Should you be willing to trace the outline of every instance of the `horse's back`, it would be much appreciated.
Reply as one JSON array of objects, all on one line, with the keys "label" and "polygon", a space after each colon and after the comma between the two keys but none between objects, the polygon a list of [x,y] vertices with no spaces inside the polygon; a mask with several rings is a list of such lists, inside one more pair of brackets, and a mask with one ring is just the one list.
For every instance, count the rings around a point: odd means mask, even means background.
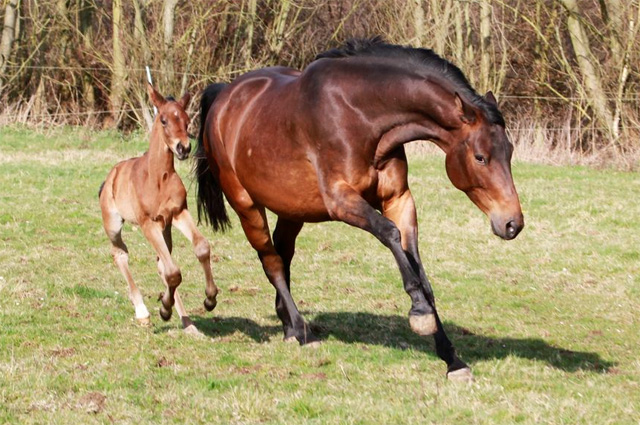
[{"label": "horse's back", "polygon": [[[218,144],[211,149],[221,170],[248,192],[254,202],[266,207],[279,215],[293,220],[306,221],[321,221],[329,218],[319,191],[316,170],[309,157],[308,141],[300,131],[304,111],[300,109],[298,85],[300,72],[289,68],[275,67],[251,72],[237,79],[216,100],[212,116],[215,121],[212,127],[220,128],[219,140],[209,141]],[[234,190],[227,184],[227,196],[233,197]]]}]

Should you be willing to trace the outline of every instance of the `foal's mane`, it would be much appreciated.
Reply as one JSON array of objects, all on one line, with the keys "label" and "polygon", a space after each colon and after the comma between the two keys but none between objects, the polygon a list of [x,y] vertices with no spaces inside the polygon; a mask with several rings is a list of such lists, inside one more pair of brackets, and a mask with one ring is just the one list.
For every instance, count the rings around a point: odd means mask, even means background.
[{"label": "foal's mane", "polygon": [[315,60],[326,58],[371,57],[380,57],[393,59],[397,61],[402,61],[408,65],[422,69],[428,74],[442,77],[451,83],[462,97],[484,111],[491,124],[505,125],[503,115],[496,106],[487,101],[474,90],[461,70],[455,65],[440,56],[430,49],[396,45],[387,43],[379,36],[367,39],[350,39],[342,47],[331,49],[316,56]]}]

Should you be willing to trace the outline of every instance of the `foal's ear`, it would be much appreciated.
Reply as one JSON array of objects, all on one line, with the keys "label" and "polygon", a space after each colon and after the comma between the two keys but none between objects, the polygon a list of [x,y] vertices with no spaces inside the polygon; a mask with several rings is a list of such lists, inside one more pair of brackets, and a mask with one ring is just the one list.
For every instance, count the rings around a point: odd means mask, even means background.
[{"label": "foal's ear", "polygon": [[191,97],[189,93],[187,91],[180,99],[178,102],[178,103],[183,109],[187,109],[186,108],[189,103]]},{"label": "foal's ear", "polygon": [[495,106],[498,106],[498,103],[496,98],[492,91],[488,91],[485,95],[484,98],[486,101]]},{"label": "foal's ear", "polygon": [[166,103],[166,99],[159,93],[157,92],[153,86],[149,83],[147,85],[147,90],[151,100],[152,104],[157,108],[159,108]]},{"label": "foal's ear", "polygon": [[465,102],[463,100],[457,92],[455,94],[455,102],[457,111],[460,115],[461,121],[466,124],[473,124],[476,120],[476,115],[474,110]]}]

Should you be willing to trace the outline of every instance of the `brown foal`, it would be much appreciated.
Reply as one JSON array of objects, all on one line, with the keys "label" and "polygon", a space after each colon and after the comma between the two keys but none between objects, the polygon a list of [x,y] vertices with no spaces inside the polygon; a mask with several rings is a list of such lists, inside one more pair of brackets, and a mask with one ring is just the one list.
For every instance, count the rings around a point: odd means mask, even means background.
[{"label": "brown foal", "polygon": [[166,290],[161,299],[160,315],[165,321],[170,319],[174,303],[187,333],[198,333],[186,312],[177,291],[182,279],[181,272],[171,257],[172,245],[171,225],[178,228],[192,244],[196,255],[204,271],[206,279],[206,291],[205,308],[210,311],[215,307],[218,290],[213,279],[210,264],[210,244],[198,230],[187,208],[186,190],[174,167],[174,154],[180,161],[189,157],[190,145],[187,129],[190,121],[185,109],[190,99],[188,92],[179,100],[166,99],[149,84],[148,93],[158,112],[151,131],[149,150],[141,156],[120,162],[111,170],[100,189],[99,196],[104,228],[112,244],[111,252],[115,263],[129,285],[129,297],[135,308],[135,316],[139,323],[146,325],[150,324],[150,316],[139,290],[134,282],[128,266],[128,250],[120,235],[125,221],[138,225],[156,252],[158,272],[166,286]]}]

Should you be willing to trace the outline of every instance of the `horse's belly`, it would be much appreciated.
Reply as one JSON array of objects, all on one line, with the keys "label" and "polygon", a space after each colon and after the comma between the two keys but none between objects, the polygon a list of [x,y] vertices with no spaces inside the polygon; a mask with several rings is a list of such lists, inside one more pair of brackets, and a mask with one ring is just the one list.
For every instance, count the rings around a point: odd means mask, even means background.
[{"label": "horse's belly", "polygon": [[316,173],[307,161],[296,161],[292,159],[281,162],[276,160],[266,163],[254,163],[246,157],[243,161],[237,162],[236,174],[241,184],[255,203],[265,207],[281,217],[295,221],[314,222],[325,221],[330,219],[319,189]]}]

